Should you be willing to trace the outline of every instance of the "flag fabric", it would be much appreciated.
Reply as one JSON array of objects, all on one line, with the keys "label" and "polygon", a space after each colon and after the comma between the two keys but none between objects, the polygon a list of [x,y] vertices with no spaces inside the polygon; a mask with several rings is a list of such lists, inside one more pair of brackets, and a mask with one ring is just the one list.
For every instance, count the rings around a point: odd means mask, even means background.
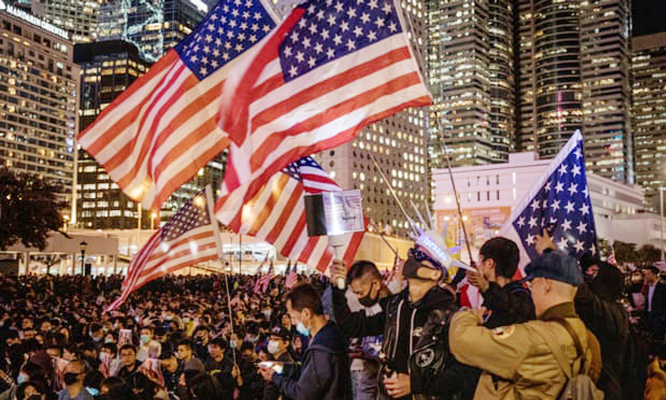
[{"label": "flag fabric", "polygon": [[127,275],[123,282],[120,297],[110,304],[105,312],[114,310],[124,302],[131,293],[153,280],[157,279],[182,268],[218,258],[215,236],[215,230],[210,217],[208,211],[205,191],[201,191],[182,206],[174,216],[170,218],[164,226],[156,232],[130,262]]},{"label": "flag fabric", "polygon": [[432,100],[411,50],[398,0],[310,0],[296,7],[288,17],[230,74],[223,88],[220,124],[231,140],[227,168],[222,188],[222,198],[231,197],[238,207],[252,198],[269,179],[291,163],[311,154],[340,145],[352,139],[363,126],[391,115],[405,108],[428,105]]},{"label": "flag fabric", "polygon": [[261,278],[262,278],[261,272],[260,272],[263,267],[268,260],[268,256],[267,254],[265,258],[257,269],[257,278],[255,282],[255,284],[253,288],[253,293],[257,294],[260,293],[262,282]]},{"label": "flag fabric", "polygon": [[82,147],[102,165],[113,181],[131,198],[141,202],[146,209],[158,209],[173,191],[189,180],[214,157],[228,146],[227,135],[217,126],[221,88],[230,71],[244,52],[258,42],[274,28],[278,19],[270,6],[265,6],[262,0],[221,0],[191,34],[173,49],[169,51],[144,75],[138,79],[106,108],[90,127],[78,135],[78,140]]},{"label": "flag fabric", "polygon": [[285,286],[287,289],[291,289],[298,281],[297,271],[297,267],[298,263],[296,262],[292,268],[288,263],[287,273],[286,275]]},{"label": "flag fabric", "polygon": [[261,291],[262,293],[266,293],[268,289],[269,284],[275,276],[273,261],[271,260],[268,273],[261,278]]},{"label": "flag fabric", "polygon": [[[216,217],[233,231],[257,237],[274,245],[284,257],[304,263],[323,272],[327,269],[334,256],[333,248],[329,245],[327,236],[315,237],[308,237],[303,195],[342,190],[327,174],[312,157],[305,157],[293,163],[276,175],[251,199],[242,208],[232,201],[217,201]],[[351,235],[348,242],[344,247],[344,261],[350,266],[365,232],[358,232]]]},{"label": "flag fabric", "polygon": [[[543,229],[547,229],[556,247],[560,250],[578,258],[587,252],[594,256],[598,253],[597,236],[586,176],[583,149],[583,138],[581,132],[577,130],[567,143],[560,151],[534,185],[513,211],[510,218],[500,228],[499,235],[512,240],[516,243],[520,251],[519,276],[524,276],[524,268],[530,261],[538,256],[535,245],[537,235],[542,235]],[[472,306],[478,305],[480,301],[477,288],[469,285],[464,291]]]}]

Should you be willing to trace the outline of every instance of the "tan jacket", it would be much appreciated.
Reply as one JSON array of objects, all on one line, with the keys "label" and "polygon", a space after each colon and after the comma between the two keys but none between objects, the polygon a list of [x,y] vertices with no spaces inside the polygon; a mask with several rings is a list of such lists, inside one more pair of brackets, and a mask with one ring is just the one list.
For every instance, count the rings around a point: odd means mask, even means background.
[{"label": "tan jacket", "polygon": [[[551,343],[560,343],[564,354],[572,364],[576,358],[576,349],[573,339],[562,325],[556,322],[539,320],[493,329],[489,329],[479,325],[476,316],[470,311],[463,311],[456,314],[452,320],[449,333],[451,351],[458,361],[484,370],[479,381],[474,399],[555,399],[562,390],[567,380],[546,340]],[[556,317],[565,318],[577,333],[586,354],[588,370],[593,359],[595,364],[594,369],[600,369],[601,356],[596,338],[588,332],[583,323],[576,315],[572,303],[565,303],[547,310],[542,318],[547,319]],[[576,362],[576,372],[580,368]]]}]

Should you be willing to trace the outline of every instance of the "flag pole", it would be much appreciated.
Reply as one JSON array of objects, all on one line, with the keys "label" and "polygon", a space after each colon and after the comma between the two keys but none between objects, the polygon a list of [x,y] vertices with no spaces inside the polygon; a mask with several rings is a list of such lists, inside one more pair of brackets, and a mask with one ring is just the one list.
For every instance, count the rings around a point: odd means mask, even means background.
[{"label": "flag pole", "polygon": [[[210,220],[214,232],[217,251],[219,260],[223,262],[224,255],[222,243],[220,234],[219,225],[215,217],[214,208],[214,202],[211,184],[207,184],[205,188],[206,202]],[[231,301],[228,278],[228,274],[224,272],[228,307],[231,332],[234,335],[233,311],[232,313]],[[234,350],[232,354],[234,365],[236,365],[236,355]]]}]

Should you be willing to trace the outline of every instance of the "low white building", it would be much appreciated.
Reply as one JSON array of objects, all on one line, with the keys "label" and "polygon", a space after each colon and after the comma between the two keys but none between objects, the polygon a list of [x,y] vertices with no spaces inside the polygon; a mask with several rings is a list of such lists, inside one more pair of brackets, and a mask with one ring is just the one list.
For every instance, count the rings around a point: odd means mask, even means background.
[{"label": "low white building", "polygon": [[[453,168],[453,178],[459,195],[464,218],[469,237],[477,248],[484,241],[496,234],[498,229],[510,216],[513,209],[530,190],[540,175],[545,171],[551,160],[539,160],[537,154],[533,152],[509,154],[509,163]],[[641,213],[644,197],[643,190],[638,186],[624,184],[587,172],[587,178],[598,237],[611,241],[617,240],[639,244],[651,244],[659,247],[663,242],[661,234],[660,217],[654,214]],[[453,240],[461,240],[462,233],[449,171],[445,169],[438,169],[433,171],[436,225],[440,231],[445,228]]]}]

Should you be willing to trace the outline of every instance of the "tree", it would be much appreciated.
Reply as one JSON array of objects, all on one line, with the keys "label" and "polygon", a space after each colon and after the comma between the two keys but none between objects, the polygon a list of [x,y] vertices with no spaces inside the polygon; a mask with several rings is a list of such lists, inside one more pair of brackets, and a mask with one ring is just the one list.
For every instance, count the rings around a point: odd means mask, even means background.
[{"label": "tree", "polygon": [[637,251],[642,263],[653,263],[661,260],[661,250],[650,244],[645,244]]},{"label": "tree", "polygon": [[65,208],[65,203],[56,195],[60,190],[59,186],[29,174],[16,173],[3,166],[0,170],[0,250],[4,250],[11,245],[19,241],[26,247],[34,247],[43,250],[46,246],[46,241],[50,232],[54,231],[64,233],[59,230],[63,225],[63,219],[59,211]]},{"label": "tree", "polygon": [[640,261],[638,253],[636,250],[636,244],[632,243],[627,243],[619,241],[615,241],[613,244],[613,247],[615,254],[616,259],[619,264],[630,263],[636,264]]}]

